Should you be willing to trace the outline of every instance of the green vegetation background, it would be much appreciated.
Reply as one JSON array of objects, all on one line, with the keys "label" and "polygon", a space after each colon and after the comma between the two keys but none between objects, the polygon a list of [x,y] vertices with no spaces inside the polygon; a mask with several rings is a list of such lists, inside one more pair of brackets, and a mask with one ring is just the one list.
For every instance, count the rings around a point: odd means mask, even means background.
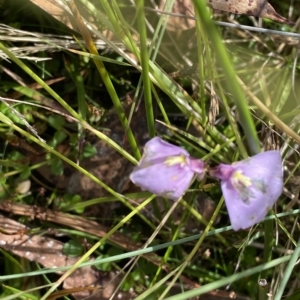
[{"label": "green vegetation background", "polygon": [[[0,48],[1,52],[0,109],[0,181],[1,213],[3,217],[24,224],[28,228],[8,231],[3,223],[1,229],[1,299],[75,299],[81,282],[67,290],[63,286],[64,279],[92,257],[98,260],[90,262],[101,276],[112,274],[113,290],[124,293],[124,297],[139,299],[198,299],[224,299],[234,293],[238,299],[299,299],[299,272],[296,264],[299,254],[299,241],[297,186],[298,153],[299,75],[299,38],[215,25],[214,20],[267,28],[281,32],[299,32],[299,2],[272,1],[277,12],[296,21],[294,27],[270,21],[215,12],[213,18],[202,0],[195,3],[197,26],[185,31],[182,18],[170,19],[176,31],[165,25],[167,16],[144,9],[152,3],[121,1],[63,1],[65,12],[75,16],[76,27],[71,30],[67,20],[61,23],[29,1],[2,1],[1,7]],[[286,170],[287,189],[266,221],[247,231],[232,232],[218,183],[208,178],[200,184],[196,182],[182,202],[174,204],[133,188],[117,190],[117,179],[101,178],[91,171],[105,162],[110,172],[116,170],[125,182],[129,173],[118,168],[118,164],[134,167],[141,155],[140,131],[152,137],[157,134],[188,149],[195,156],[204,159],[213,165],[222,162],[230,163],[266,149],[281,149]],[[25,251],[16,253],[14,248],[7,248],[6,237],[14,236],[47,237],[63,246],[62,255],[77,258],[64,276],[52,267],[64,267],[69,264],[46,266],[37,259],[27,260]],[[91,190],[72,193],[67,179],[75,172],[86,175],[93,184]],[[95,299],[106,299],[102,293],[108,283],[103,281],[93,291]],[[104,146],[119,153],[120,161],[114,160],[115,154],[101,150]],[[93,168],[82,167],[81,161],[92,161]],[[122,136],[119,145],[113,139],[114,131]],[[108,159],[92,160],[105,152]],[[43,253],[44,249],[35,244],[37,253]],[[165,125],[158,125],[157,118]],[[178,214],[171,214],[173,208]]]}]

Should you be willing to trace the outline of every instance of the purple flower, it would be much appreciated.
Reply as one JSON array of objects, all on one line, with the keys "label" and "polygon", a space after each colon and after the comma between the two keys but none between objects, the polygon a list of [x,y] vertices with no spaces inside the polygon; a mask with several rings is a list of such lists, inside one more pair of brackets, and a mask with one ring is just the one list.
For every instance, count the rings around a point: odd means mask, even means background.
[{"label": "purple flower", "polygon": [[143,156],[138,165],[132,172],[130,176],[131,181],[138,186],[155,194],[164,197],[175,200],[181,197],[189,187],[195,174],[197,174],[200,179],[204,176],[205,170],[205,163],[199,159],[192,158],[187,151],[177,146],[175,146],[164,141],[160,137],[155,137],[146,143]]},{"label": "purple flower", "polygon": [[255,155],[245,160],[234,163],[231,165],[221,164],[215,168],[210,170],[210,175],[221,179],[221,187],[232,226],[234,230],[245,229],[263,220],[263,219],[282,193],[283,185],[283,180],[282,159],[279,151],[269,151]]}]

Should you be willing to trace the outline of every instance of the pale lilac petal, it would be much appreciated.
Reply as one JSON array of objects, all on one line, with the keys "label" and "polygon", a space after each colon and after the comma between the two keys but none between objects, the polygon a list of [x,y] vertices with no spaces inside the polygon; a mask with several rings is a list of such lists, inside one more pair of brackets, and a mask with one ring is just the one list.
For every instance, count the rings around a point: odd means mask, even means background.
[{"label": "pale lilac petal", "polygon": [[269,151],[263,152],[249,158],[232,164],[233,167],[237,167],[242,169],[246,174],[253,174],[255,173],[254,177],[264,176],[269,175],[271,180],[274,175],[279,175],[282,179],[282,159],[279,151],[273,150],[275,151]]},{"label": "pale lilac petal", "polygon": [[232,174],[235,170],[235,168],[231,165],[223,164],[221,163],[216,167],[210,170],[210,175],[213,177],[215,177],[221,180],[229,180]]},{"label": "pale lilac petal", "polygon": [[282,159],[279,151],[269,151],[255,155],[245,160],[229,165],[221,164],[210,173],[221,180],[221,186],[231,223],[234,230],[245,229],[254,225],[262,221],[282,193],[283,185]]},{"label": "pale lilac petal", "polygon": [[168,143],[157,137],[155,137],[146,143],[143,156],[138,165],[132,172],[130,176],[131,181],[144,190],[147,190],[155,194],[174,200],[180,198],[190,186],[195,173],[201,178],[204,176],[205,168],[204,162],[198,159],[192,158],[186,150]]},{"label": "pale lilac petal", "polygon": [[[255,189],[250,189],[252,196],[248,202],[242,200],[239,193],[235,190],[234,190],[229,182],[227,181],[221,182],[221,186],[225,201],[231,223],[234,230],[245,229],[250,227],[262,221],[277,200],[279,198],[280,194],[275,195],[266,193],[266,194],[259,192]],[[270,191],[272,188],[267,189]]]},{"label": "pale lilac petal", "polygon": [[172,156],[178,156],[182,154],[183,155],[188,157],[190,155],[187,151],[180,147],[171,144],[165,141],[158,137],[154,137],[145,144],[143,158],[145,158],[140,161],[140,163],[146,163],[155,159],[164,158]]},{"label": "pale lilac petal", "polygon": [[130,176],[131,181],[138,186],[140,186],[143,190],[147,190],[155,194],[171,199],[175,200],[182,196],[189,187],[193,178],[194,174],[189,168],[188,166],[180,166],[179,164],[169,167],[162,161],[146,168],[140,168],[138,167],[134,169]]}]

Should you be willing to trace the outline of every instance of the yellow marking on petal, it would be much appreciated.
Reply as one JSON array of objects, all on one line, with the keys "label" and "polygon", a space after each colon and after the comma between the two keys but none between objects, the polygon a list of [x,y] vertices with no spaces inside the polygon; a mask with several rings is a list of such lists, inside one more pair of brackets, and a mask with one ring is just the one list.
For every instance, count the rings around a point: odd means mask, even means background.
[{"label": "yellow marking on petal", "polygon": [[242,171],[238,170],[237,171],[236,170],[232,176],[233,184],[237,184],[240,183],[244,185],[246,187],[248,187],[252,185],[251,179],[248,177],[242,174]]},{"label": "yellow marking on petal", "polygon": [[186,164],[186,157],[183,155],[179,155],[181,156],[171,156],[167,158],[164,162],[167,166],[172,166],[178,164],[183,165],[181,164]]}]

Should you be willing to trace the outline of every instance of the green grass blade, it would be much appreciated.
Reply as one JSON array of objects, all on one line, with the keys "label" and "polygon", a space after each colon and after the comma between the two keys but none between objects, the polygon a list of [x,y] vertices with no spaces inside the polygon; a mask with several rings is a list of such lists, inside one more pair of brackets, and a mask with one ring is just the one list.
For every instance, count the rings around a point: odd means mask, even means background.
[{"label": "green grass blade", "polygon": [[195,0],[194,2],[195,8],[198,12],[202,26],[210,37],[211,39],[213,49],[216,55],[224,73],[228,87],[232,95],[237,106],[238,111],[240,115],[240,120],[243,127],[248,144],[251,150],[252,154],[260,153],[260,144],[257,135],[255,126],[248,108],[248,105],[244,94],[237,80],[235,72],[226,50],[220,36],[212,19],[207,9],[205,1]]},{"label": "green grass blade", "polygon": [[275,295],[274,300],[279,300],[283,299],[283,294],[289,279],[295,267],[295,265],[300,255],[300,240],[299,238],[297,246],[294,251],[294,252],[291,256],[286,268],[284,272],[283,278],[281,279],[279,287]]}]

